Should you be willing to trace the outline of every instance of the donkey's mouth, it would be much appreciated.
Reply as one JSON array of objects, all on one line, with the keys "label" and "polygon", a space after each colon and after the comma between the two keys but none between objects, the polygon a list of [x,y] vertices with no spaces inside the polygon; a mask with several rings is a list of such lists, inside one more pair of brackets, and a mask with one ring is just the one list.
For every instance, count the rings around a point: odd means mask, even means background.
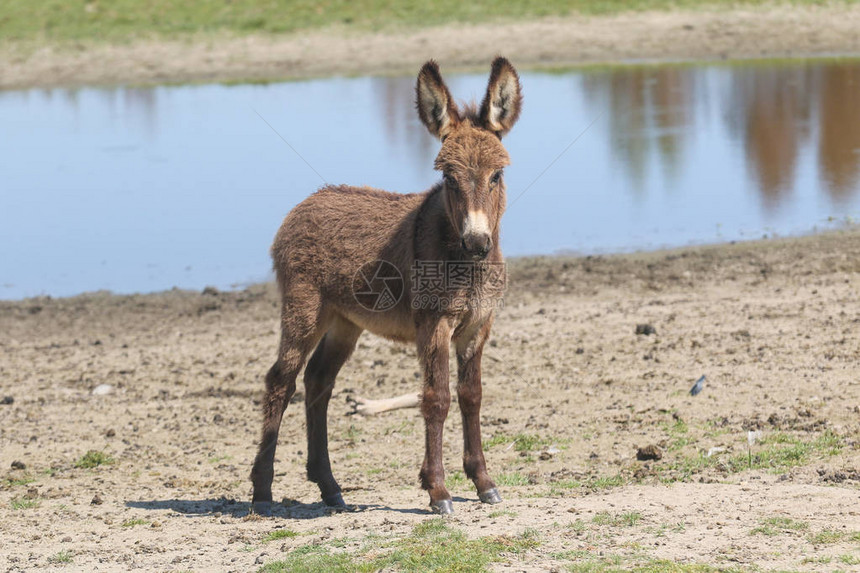
[{"label": "donkey's mouth", "polygon": [[460,248],[468,259],[475,261],[480,261],[485,259],[491,250],[489,244],[487,244],[483,247],[476,249],[470,249],[467,245],[466,239],[462,239],[460,243]]}]

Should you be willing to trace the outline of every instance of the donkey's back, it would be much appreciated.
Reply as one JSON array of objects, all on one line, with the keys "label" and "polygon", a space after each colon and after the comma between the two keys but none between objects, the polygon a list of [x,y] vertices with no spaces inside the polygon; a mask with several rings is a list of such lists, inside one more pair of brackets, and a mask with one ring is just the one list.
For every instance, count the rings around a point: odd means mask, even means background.
[{"label": "donkey's back", "polygon": [[288,214],[276,235],[271,250],[275,271],[287,280],[299,280],[323,287],[338,276],[354,274],[358,265],[368,260],[383,259],[398,263],[411,251],[415,213],[424,194],[398,194],[368,187],[340,186],[325,186],[300,203]]}]

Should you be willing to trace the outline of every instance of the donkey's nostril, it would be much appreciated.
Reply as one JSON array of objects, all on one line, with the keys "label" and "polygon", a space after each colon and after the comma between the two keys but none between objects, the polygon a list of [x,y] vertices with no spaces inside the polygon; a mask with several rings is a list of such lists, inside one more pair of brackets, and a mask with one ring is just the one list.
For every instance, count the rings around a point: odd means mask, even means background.
[{"label": "donkey's nostril", "polygon": [[468,251],[467,244],[465,238],[462,238],[461,241],[460,245],[463,251]]}]

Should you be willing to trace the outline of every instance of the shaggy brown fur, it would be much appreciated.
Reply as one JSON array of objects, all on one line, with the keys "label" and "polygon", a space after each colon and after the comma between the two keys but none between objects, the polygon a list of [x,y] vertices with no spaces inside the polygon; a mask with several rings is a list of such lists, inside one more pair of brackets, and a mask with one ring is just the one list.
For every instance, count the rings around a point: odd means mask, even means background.
[{"label": "shaggy brown fur", "polygon": [[[503,294],[504,284],[493,272],[494,265],[504,263],[499,245],[499,222],[505,207],[505,190],[500,171],[510,160],[500,141],[519,116],[522,100],[518,74],[505,58],[494,60],[487,93],[479,109],[471,106],[460,112],[443,81],[435,62],[427,62],[419,73],[416,94],[419,117],[431,133],[443,140],[435,165],[443,174],[443,181],[424,193],[403,195],[373,189],[344,186],[326,186],[291,210],[277,234],[271,251],[282,296],[281,341],[277,360],[267,375],[262,438],[252,472],[255,505],[264,511],[272,499],[273,463],[279,427],[285,409],[296,388],[295,379],[314,347],[304,375],[308,444],[307,477],[318,484],[326,504],[342,506],[341,489],[332,475],[327,444],[327,407],[337,373],[349,357],[363,329],[393,340],[416,343],[424,377],[421,407],[426,426],[425,458],[420,473],[422,487],[430,493],[431,507],[442,514],[452,511],[451,497],[445,487],[442,460],[442,428],[449,409],[448,355],[453,340],[458,360],[458,399],[463,417],[465,474],[473,480],[482,501],[493,503],[501,500],[486,469],[480,438],[481,354],[493,321],[493,310]],[[355,295],[359,268],[371,261],[387,261],[399,271],[405,285],[397,302],[384,310],[372,310],[359,303]],[[428,292],[410,288],[415,265],[432,261],[475,264],[472,283],[442,290],[437,285]],[[438,305],[430,295],[444,296],[455,304]]]}]

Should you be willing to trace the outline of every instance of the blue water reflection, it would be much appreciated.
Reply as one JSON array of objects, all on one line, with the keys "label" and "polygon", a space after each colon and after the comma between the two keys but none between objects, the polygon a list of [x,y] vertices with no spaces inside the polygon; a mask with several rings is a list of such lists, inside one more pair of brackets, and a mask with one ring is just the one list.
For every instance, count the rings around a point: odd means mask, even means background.
[{"label": "blue water reflection", "polygon": [[[0,92],[0,299],[42,294],[65,295],[99,289],[128,292],[243,284],[269,278],[268,245],[285,213],[323,182],[363,184],[404,192],[424,190],[438,178],[431,165],[438,146],[418,122],[413,107],[413,78],[332,79],[267,85],[157,87]],[[598,71],[522,74],[527,107],[506,143],[514,162],[506,174],[510,205],[504,221],[503,246],[508,256],[571,250],[583,253],[623,251],[807,232],[856,216],[860,208],[860,64],[853,61],[783,64],[630,67]],[[481,96],[485,75],[450,76],[451,91],[461,98]],[[594,125],[539,177],[546,167],[596,118]],[[257,114],[271,124],[298,154],[280,139]]]}]

